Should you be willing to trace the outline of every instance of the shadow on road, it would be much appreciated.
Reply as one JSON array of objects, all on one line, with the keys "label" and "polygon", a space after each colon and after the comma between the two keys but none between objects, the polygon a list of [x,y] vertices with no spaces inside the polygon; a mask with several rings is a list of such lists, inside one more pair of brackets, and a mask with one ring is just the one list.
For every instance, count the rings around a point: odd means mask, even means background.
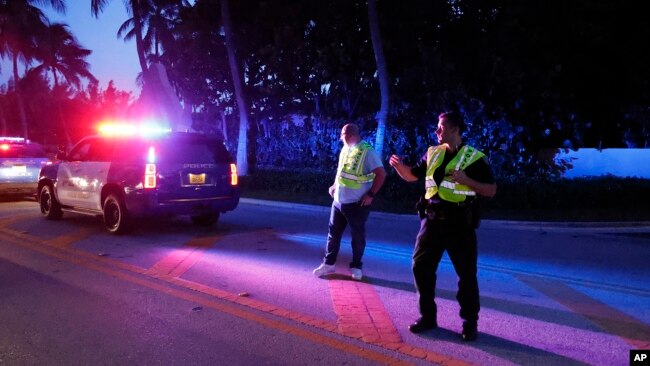
[{"label": "shadow on road", "polygon": [[[480,299],[482,308],[487,308],[505,313],[543,322],[556,324],[589,331],[603,332],[602,329],[585,321],[584,316],[572,312],[553,309],[531,304],[485,296],[482,295]],[[408,283],[372,277],[365,277],[363,280],[373,285],[377,286],[415,293],[415,288],[412,283]],[[435,297],[456,302],[456,290],[451,290],[437,288]]]}]

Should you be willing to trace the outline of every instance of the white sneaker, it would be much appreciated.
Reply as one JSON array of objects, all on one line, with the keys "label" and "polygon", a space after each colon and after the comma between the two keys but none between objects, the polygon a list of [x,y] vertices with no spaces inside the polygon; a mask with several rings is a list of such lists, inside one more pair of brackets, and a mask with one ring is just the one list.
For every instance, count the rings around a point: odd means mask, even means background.
[{"label": "white sneaker", "polygon": [[324,276],[335,272],[335,265],[329,265],[323,262],[320,266],[313,270],[313,274],[318,277]]},{"label": "white sneaker", "polygon": [[362,270],[357,268],[351,268],[350,270],[352,279],[357,280],[361,280],[363,277]]}]

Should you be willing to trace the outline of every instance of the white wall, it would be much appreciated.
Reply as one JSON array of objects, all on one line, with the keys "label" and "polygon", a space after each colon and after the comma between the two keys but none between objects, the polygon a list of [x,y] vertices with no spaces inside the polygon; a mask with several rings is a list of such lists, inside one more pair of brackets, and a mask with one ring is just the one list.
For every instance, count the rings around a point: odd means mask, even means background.
[{"label": "white wall", "polygon": [[573,167],[565,172],[564,177],[571,178],[610,175],[621,177],[637,177],[650,179],[650,149],[606,149],[600,150],[593,148],[584,148],[577,151],[570,150],[566,152],[562,150],[556,156],[556,161],[559,159],[569,159]]}]

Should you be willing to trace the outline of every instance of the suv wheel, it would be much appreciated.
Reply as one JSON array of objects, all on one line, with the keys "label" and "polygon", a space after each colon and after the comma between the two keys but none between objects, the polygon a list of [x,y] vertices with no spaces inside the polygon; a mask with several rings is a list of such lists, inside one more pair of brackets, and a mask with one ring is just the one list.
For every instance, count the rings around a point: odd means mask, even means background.
[{"label": "suv wheel", "polygon": [[191,220],[194,225],[203,227],[207,227],[212,226],[216,224],[219,218],[220,214],[218,211],[217,213],[211,214],[205,214],[201,215],[191,216]]},{"label": "suv wheel", "polygon": [[114,194],[110,194],[104,202],[103,209],[103,219],[106,229],[113,234],[122,234],[128,232],[130,229],[130,222],[124,202],[120,197]]},{"label": "suv wheel", "polygon": [[54,195],[52,185],[44,185],[40,190],[38,199],[40,207],[41,213],[48,219],[55,220],[61,218],[63,214],[59,203]]}]

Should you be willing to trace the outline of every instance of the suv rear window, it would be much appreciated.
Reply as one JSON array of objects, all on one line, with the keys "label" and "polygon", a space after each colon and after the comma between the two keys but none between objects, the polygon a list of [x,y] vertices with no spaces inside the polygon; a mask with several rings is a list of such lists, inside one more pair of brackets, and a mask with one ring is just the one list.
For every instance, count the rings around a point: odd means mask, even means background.
[{"label": "suv rear window", "polygon": [[135,139],[115,140],[114,161],[129,163],[139,163],[147,161],[150,147],[154,147],[155,161],[158,163],[209,163],[226,164],[231,162],[230,155],[222,142],[218,140],[195,135],[183,136],[176,135],[171,137],[158,140],[145,141]]},{"label": "suv rear window", "polygon": [[164,146],[160,146],[156,154],[157,158],[160,162],[177,163],[184,163],[188,162],[199,163],[228,163],[230,159],[228,153],[222,143],[214,141],[205,141],[180,141]]}]

